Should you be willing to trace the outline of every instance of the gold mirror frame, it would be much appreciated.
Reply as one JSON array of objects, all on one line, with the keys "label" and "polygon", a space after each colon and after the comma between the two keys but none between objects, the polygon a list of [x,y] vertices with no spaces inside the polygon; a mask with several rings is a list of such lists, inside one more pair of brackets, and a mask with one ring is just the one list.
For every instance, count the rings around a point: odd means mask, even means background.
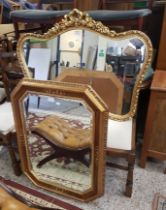
[{"label": "gold mirror frame", "polygon": [[18,42],[17,49],[17,56],[23,72],[25,77],[30,78],[31,78],[31,76],[27,65],[24,58],[22,50],[23,49],[23,45],[26,40],[31,38],[36,39],[38,39],[42,41],[46,41],[55,37],[61,34],[70,30],[79,29],[85,29],[94,32],[111,39],[114,40],[120,40],[126,38],[131,38],[134,36],[136,36],[144,43],[147,50],[144,60],[144,63],[138,75],[137,74],[137,79],[133,90],[132,95],[129,112],[123,115],[111,113],[109,113],[110,118],[116,120],[122,121],[127,120],[135,115],[137,107],[138,98],[141,87],[144,77],[145,74],[149,67],[151,63],[152,55],[152,45],[150,40],[147,35],[140,31],[134,30],[129,31],[121,33],[115,33],[117,32],[111,30],[100,22],[94,20],[86,13],[80,11],[76,9],[72,10],[69,14],[64,16],[64,18],[46,33],[42,35],[29,33],[27,34],[22,35]]},{"label": "gold mirror frame", "polygon": [[[81,85],[77,84],[64,83],[51,81],[43,81],[45,82],[29,79],[23,79],[18,85],[12,93],[12,101],[17,137],[19,152],[21,160],[21,165],[23,171],[34,184],[38,186],[58,193],[63,195],[77,199],[83,201],[88,201],[96,198],[104,194],[104,190],[105,168],[105,153],[106,143],[107,129],[108,115],[107,108],[104,103],[93,90],[90,86]],[[29,140],[31,131],[28,130],[27,121],[28,118],[26,118],[27,112],[25,112],[25,98],[32,94],[36,94],[39,96],[46,96],[64,98],[68,100],[71,99],[75,99],[84,101],[90,108],[93,114],[92,122],[92,140],[91,153],[90,164],[89,168],[91,172],[90,176],[91,180],[89,188],[83,191],[76,190],[70,186],[70,188],[63,185],[61,186],[55,182],[54,185],[51,181],[43,181],[43,179],[39,178],[37,172],[35,176],[35,170],[32,165],[30,154],[30,146]]]}]

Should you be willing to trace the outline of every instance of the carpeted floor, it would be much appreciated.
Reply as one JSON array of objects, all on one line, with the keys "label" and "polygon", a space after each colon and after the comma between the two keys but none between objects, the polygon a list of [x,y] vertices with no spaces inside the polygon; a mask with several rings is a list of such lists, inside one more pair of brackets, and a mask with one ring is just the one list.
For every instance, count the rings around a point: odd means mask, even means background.
[{"label": "carpeted floor", "polygon": [[104,196],[93,201],[88,203],[83,203],[57,195],[36,187],[23,175],[16,177],[13,173],[8,155],[8,154],[5,148],[0,148],[0,175],[8,179],[13,180],[28,187],[40,190],[52,195],[59,199],[67,202],[81,208],[85,210],[152,210],[152,202],[156,193],[159,193],[166,196],[166,175],[163,174],[164,165],[163,162],[157,161],[148,161],[146,169],[141,169],[138,165],[138,163],[135,164],[134,177],[134,181],[133,194],[132,198],[128,198],[123,195],[125,185],[126,177],[126,173],[127,172],[112,168],[107,168],[106,171],[105,188],[105,192]]}]

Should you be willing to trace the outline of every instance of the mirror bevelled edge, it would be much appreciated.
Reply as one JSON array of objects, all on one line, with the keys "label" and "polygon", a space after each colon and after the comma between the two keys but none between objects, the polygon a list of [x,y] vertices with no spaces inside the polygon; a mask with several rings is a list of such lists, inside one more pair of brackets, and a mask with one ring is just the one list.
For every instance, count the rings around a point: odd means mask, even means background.
[{"label": "mirror bevelled edge", "polygon": [[[103,195],[104,191],[105,163],[105,159],[106,137],[107,133],[108,113],[107,108],[104,103],[93,90],[90,86],[81,85],[75,84],[47,81],[43,82],[29,79],[23,79],[18,85],[13,92],[11,97],[12,101],[15,123],[17,134],[17,139],[21,161],[22,170],[29,178],[34,184],[38,186],[57,193],[83,201],[89,201]],[[83,193],[78,193],[78,192],[52,185],[48,183],[45,183],[39,180],[31,173],[31,169],[29,165],[29,157],[27,157],[27,144],[25,128],[25,123],[23,117],[24,113],[23,108],[23,97],[24,97],[31,92],[40,93],[47,96],[71,96],[75,98],[83,98],[85,101],[88,100],[92,103],[95,108],[95,113],[97,113],[97,117],[94,122],[95,128],[93,132],[94,140],[94,145],[92,150],[93,160],[92,170],[93,176],[92,181],[92,185],[91,189]]]},{"label": "mirror bevelled edge", "polygon": [[46,33],[42,35],[38,34],[29,33],[22,35],[18,42],[17,49],[17,56],[22,70],[25,77],[27,78],[31,78],[31,75],[27,66],[24,58],[22,48],[23,50],[23,45],[25,41],[31,38],[36,39],[43,41],[46,41],[55,37],[70,30],[79,29],[86,29],[111,39],[114,40],[120,40],[126,38],[138,37],[145,45],[147,52],[144,59],[144,63],[137,77],[132,94],[130,108],[128,113],[121,115],[119,114],[109,113],[109,117],[112,119],[122,121],[127,120],[135,115],[137,108],[138,97],[144,77],[145,74],[149,67],[151,63],[152,57],[152,44],[148,36],[144,33],[140,31],[134,30],[132,30],[120,33],[116,33],[116,32],[103,25],[101,22],[93,20],[86,12],[82,12],[76,9],[72,10],[69,14],[64,16],[64,19],[63,19],[53,27]]}]

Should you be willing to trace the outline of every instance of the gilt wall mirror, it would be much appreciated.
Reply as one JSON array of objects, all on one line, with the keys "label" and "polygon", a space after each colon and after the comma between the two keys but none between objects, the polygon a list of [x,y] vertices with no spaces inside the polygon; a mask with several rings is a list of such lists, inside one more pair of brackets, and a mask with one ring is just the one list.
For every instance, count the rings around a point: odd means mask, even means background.
[{"label": "gilt wall mirror", "polygon": [[25,77],[32,78],[32,75],[29,70],[29,67],[34,68],[34,78],[41,80],[57,80],[67,82],[83,83],[90,84],[105,102],[106,102],[110,112],[110,117],[113,119],[124,120],[135,115],[139,91],[145,74],[151,64],[152,50],[151,40],[142,32],[134,30],[121,33],[117,33],[111,30],[100,22],[96,22],[87,14],[74,9],[74,10],[64,17],[62,21],[58,23],[46,33],[42,35],[34,34],[24,34],[19,40],[17,50],[17,55]]},{"label": "gilt wall mirror", "polygon": [[43,82],[35,80],[24,79],[16,88],[12,95],[12,99],[18,142],[19,151],[23,171],[33,183],[46,189],[84,201],[88,201],[93,199],[102,195],[104,190],[105,149],[108,115],[107,109],[105,105],[98,95],[94,92],[92,88],[88,86],[50,81]]}]

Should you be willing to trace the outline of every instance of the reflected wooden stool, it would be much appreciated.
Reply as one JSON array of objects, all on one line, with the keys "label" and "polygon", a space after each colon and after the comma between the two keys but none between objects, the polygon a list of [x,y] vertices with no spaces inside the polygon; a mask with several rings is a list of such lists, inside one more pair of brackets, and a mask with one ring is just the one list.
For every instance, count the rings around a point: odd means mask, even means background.
[{"label": "reflected wooden stool", "polygon": [[74,128],[70,126],[70,123],[56,116],[48,116],[42,121],[38,124],[32,128],[32,133],[34,133],[44,138],[49,145],[53,148],[55,152],[41,160],[37,165],[38,168],[42,167],[42,165],[43,165],[49,161],[58,158],[65,157],[67,158],[66,163],[68,163],[70,158],[77,160],[81,162],[88,167],[89,167],[91,161],[91,154],[90,156],[90,160],[87,160],[85,157],[86,154],[90,154],[92,142],[91,143],[92,137],[92,132],[90,128],[86,129]]}]

